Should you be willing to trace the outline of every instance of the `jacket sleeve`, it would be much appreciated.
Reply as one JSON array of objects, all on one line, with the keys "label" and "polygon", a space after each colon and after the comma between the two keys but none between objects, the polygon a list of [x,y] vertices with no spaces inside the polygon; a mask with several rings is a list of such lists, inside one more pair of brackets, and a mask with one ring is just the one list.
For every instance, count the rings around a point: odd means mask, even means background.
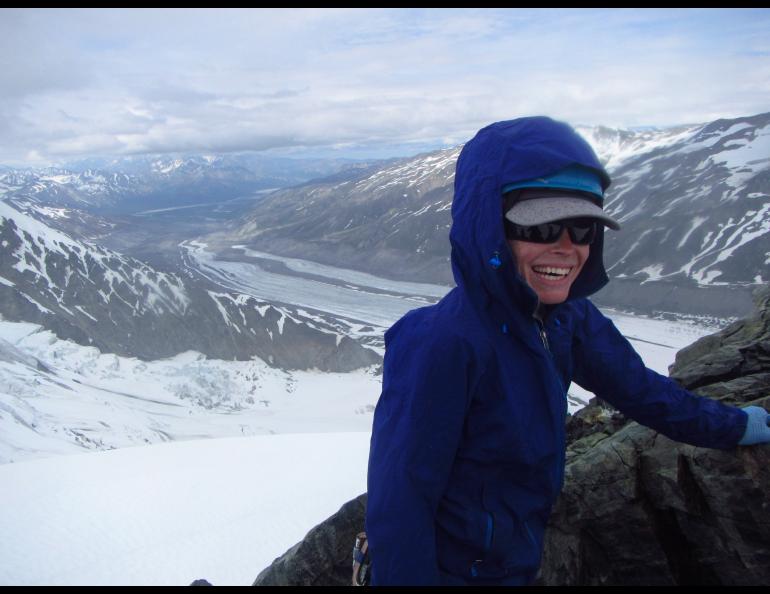
[{"label": "jacket sleeve", "polygon": [[392,329],[386,336],[382,392],[375,411],[368,469],[368,494],[366,528],[372,562],[372,585],[440,585],[436,548],[435,519],[439,503],[446,488],[461,436],[471,389],[468,370],[470,365],[469,350],[459,338],[432,338],[415,323],[402,319],[396,338]]},{"label": "jacket sleeve", "polygon": [[747,416],[741,409],[690,393],[669,378],[646,368],[640,357],[611,321],[586,299],[586,308],[581,327],[576,330],[573,343],[574,381],[616,407],[625,415],[675,440],[701,447],[720,449],[730,449],[736,446],[746,428]]}]

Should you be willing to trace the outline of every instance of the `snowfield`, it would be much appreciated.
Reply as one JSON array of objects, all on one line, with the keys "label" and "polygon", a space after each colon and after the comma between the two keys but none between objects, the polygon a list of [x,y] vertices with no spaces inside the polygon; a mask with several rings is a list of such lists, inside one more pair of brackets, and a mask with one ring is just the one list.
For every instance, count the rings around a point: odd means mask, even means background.
[{"label": "snowfield", "polygon": [[305,536],[309,529],[338,510],[343,503],[365,491],[368,433],[307,434],[188,441],[0,465],[0,585],[185,585],[202,576],[215,585],[250,585],[263,568]]}]

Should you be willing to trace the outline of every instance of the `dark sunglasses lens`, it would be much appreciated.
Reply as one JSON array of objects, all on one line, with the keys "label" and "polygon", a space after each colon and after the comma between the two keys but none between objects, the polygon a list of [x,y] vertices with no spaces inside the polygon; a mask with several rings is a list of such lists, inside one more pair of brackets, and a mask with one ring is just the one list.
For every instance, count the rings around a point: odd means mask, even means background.
[{"label": "dark sunglasses lens", "polygon": [[577,245],[587,245],[592,243],[596,237],[597,229],[596,222],[588,220],[578,220],[565,222],[546,223],[532,226],[521,226],[508,222],[506,224],[507,238],[536,243],[554,243],[559,240],[565,227],[568,229],[572,242]]},{"label": "dark sunglasses lens", "polygon": [[509,238],[529,242],[539,242],[540,234],[536,226],[522,226],[511,223],[508,223],[507,228],[509,232]]},{"label": "dark sunglasses lens", "polygon": [[521,226],[510,223],[506,226],[508,233],[508,238],[529,242],[538,243],[553,243],[557,241],[561,235],[564,227],[561,223],[546,223],[538,225],[528,226]]},{"label": "dark sunglasses lens", "polygon": [[562,225],[558,223],[544,223],[531,228],[535,230],[535,234],[537,238],[532,240],[541,243],[552,243],[558,240],[563,229]]},{"label": "dark sunglasses lens", "polygon": [[594,240],[597,232],[596,223],[591,221],[583,221],[579,222],[576,222],[568,226],[571,239],[577,245],[590,245]]}]

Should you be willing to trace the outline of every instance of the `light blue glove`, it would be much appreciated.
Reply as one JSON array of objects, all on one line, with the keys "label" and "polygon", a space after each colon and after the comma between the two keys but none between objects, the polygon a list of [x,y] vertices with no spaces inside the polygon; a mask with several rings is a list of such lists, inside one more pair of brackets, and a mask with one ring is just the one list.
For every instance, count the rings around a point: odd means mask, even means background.
[{"label": "light blue glove", "polygon": [[745,432],[737,445],[753,445],[759,443],[770,442],[770,414],[764,408],[756,406],[749,406],[742,409],[748,416],[748,420]]}]

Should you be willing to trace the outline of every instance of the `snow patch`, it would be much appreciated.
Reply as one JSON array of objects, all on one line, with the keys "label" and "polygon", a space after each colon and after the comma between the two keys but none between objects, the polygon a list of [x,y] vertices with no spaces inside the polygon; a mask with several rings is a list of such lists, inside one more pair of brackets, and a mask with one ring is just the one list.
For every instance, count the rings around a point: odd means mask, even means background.
[{"label": "snow patch", "polygon": [[636,274],[643,274],[647,276],[647,279],[643,280],[641,284],[648,282],[659,280],[663,278],[662,271],[665,265],[657,263],[648,266],[637,271]]},{"label": "snow patch", "polygon": [[684,246],[687,240],[694,230],[698,228],[701,224],[708,220],[707,217],[695,216],[688,231],[684,235],[678,244],[676,248],[680,249]]}]

